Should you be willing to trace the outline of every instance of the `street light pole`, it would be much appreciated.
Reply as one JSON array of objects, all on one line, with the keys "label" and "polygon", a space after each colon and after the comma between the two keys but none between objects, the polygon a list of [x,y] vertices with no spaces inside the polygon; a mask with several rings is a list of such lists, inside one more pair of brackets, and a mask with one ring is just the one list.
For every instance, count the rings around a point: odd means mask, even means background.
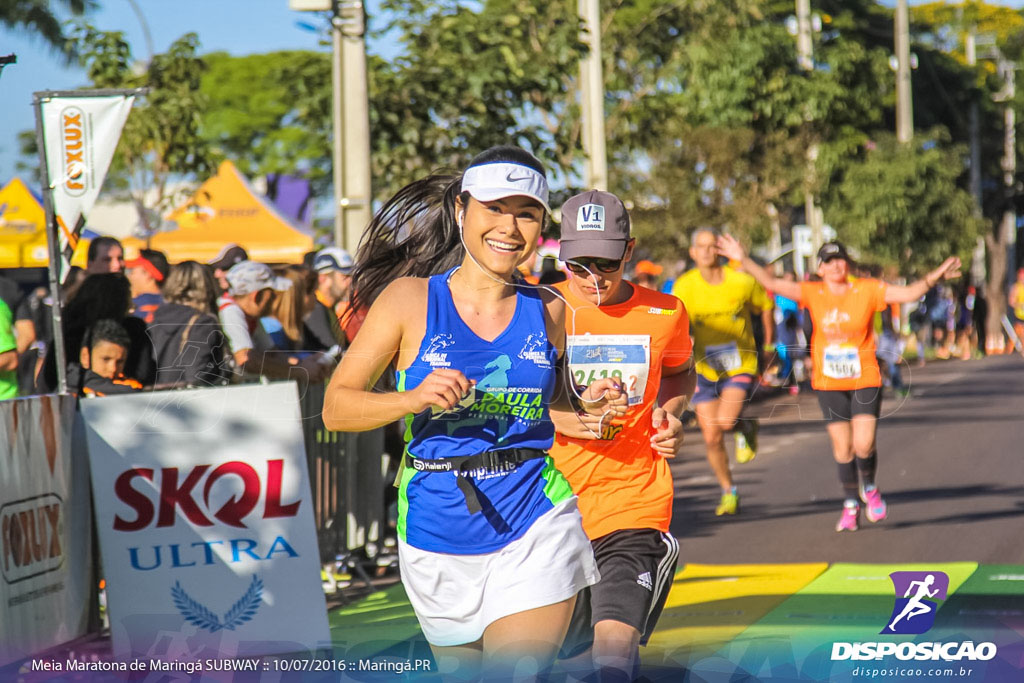
[{"label": "street light pole", "polygon": [[1007,252],[1007,285],[1013,282],[1016,266],[1016,246],[1017,218],[1015,209],[1016,187],[1016,140],[1015,129],[1016,121],[1014,105],[1016,63],[1002,58],[999,65],[999,70],[1005,81],[1004,89],[1000,93],[1004,102],[1004,153],[1001,162],[1004,178],[1005,205],[1001,227]]},{"label": "street light pole", "polygon": [[332,123],[333,145],[332,153],[334,204],[334,244],[353,253],[357,250],[362,233],[371,218],[372,198],[369,114],[365,43],[366,15],[362,0],[289,0],[289,8],[296,11],[330,12],[332,47]]},{"label": "street light pole", "polygon": [[813,70],[813,47],[811,17],[810,0],[796,0],[797,38],[798,62],[801,69],[808,71]]},{"label": "street light pole", "polygon": [[898,0],[895,16],[895,49],[897,61],[896,116],[897,139],[901,143],[909,143],[913,136],[913,121],[911,87],[911,69],[909,39],[909,13],[907,0]]},{"label": "street light pole", "polygon": [[[805,185],[805,222],[810,227],[813,250],[816,254],[823,241],[823,219],[822,212],[816,205],[813,189],[816,182],[815,166],[818,155],[818,144],[813,140],[808,146],[806,153],[807,163]],[[809,71],[814,69],[813,51],[812,22],[810,0],[796,0],[798,64],[802,70]],[[797,250],[794,250],[794,260],[801,258]]]},{"label": "street light pole", "polygon": [[583,126],[583,145],[586,156],[584,183],[587,189],[606,190],[608,185],[604,116],[604,93],[601,54],[601,33],[599,0],[579,0],[578,10],[584,29],[582,39],[589,47],[588,53],[580,62],[581,106]]},{"label": "street light pole", "polygon": [[[973,99],[969,106],[969,141],[970,145],[969,158],[969,188],[974,201],[974,215],[978,218],[982,217],[981,160],[980,129],[979,122],[979,103]],[[971,277],[975,284],[979,284],[985,281],[986,276],[985,253],[985,238],[979,235],[972,256]],[[966,34],[965,41],[965,56],[968,65],[973,69],[977,63],[977,45],[975,28],[973,25]]]},{"label": "street light pole", "polygon": [[342,21],[340,16],[338,0],[332,0],[331,30],[332,40],[332,87],[333,179],[334,201],[334,243],[341,248],[345,243],[345,212],[342,201],[345,196],[344,179],[345,138],[343,120],[343,48]]},{"label": "street light pole", "polygon": [[366,16],[364,4],[361,0],[342,0],[339,5],[342,22],[342,53],[344,106],[344,193],[342,197],[342,208],[345,213],[344,248],[354,255],[357,249],[363,232],[370,221],[372,213],[372,181],[365,35],[366,31]]}]

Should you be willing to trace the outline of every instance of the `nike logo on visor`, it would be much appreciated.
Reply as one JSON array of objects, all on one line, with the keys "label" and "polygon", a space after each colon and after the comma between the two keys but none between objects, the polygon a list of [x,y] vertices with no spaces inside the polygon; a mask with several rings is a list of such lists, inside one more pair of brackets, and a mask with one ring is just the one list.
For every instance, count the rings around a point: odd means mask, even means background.
[{"label": "nike logo on visor", "polygon": [[506,181],[515,183],[513,182],[529,181],[533,179],[533,175],[528,175],[516,176],[514,171],[510,172],[506,175]]}]

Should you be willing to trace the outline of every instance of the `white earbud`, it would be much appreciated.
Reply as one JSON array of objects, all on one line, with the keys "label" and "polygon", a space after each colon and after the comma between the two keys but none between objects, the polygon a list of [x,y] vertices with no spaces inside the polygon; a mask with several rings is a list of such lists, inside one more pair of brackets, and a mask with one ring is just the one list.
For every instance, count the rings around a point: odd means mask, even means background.
[{"label": "white earbud", "polygon": [[465,211],[460,211],[457,217],[457,223],[459,228],[462,229],[465,215]]}]

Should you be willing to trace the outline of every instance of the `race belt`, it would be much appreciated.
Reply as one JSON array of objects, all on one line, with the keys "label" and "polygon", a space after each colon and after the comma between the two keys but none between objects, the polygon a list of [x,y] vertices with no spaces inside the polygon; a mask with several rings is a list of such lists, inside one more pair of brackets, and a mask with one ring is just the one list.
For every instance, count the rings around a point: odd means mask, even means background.
[{"label": "race belt", "polygon": [[470,515],[482,510],[476,487],[472,480],[473,474],[480,472],[484,474],[499,474],[515,470],[518,465],[527,461],[547,457],[547,451],[528,448],[511,448],[464,456],[430,459],[419,458],[409,453],[406,456],[415,470],[422,472],[451,472],[456,474],[456,483],[463,495]]}]

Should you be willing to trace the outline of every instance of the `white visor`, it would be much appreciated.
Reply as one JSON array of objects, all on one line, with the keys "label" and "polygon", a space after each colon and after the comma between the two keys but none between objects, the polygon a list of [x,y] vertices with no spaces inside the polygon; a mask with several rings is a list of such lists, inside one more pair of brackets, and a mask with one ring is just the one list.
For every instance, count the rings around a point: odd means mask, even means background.
[{"label": "white visor", "polygon": [[495,162],[472,167],[466,170],[463,176],[461,190],[468,193],[479,201],[492,201],[518,195],[530,197],[540,202],[550,214],[551,209],[548,202],[549,194],[548,184],[544,175],[529,167],[520,164],[508,162]]}]

